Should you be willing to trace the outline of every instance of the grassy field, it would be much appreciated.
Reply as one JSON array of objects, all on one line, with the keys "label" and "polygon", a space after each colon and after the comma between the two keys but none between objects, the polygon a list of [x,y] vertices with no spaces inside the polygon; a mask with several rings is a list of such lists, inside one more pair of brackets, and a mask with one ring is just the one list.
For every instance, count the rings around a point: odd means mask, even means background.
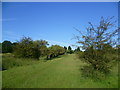
[{"label": "grassy field", "polygon": [[54,58],[56,59],[45,61],[47,62],[39,61],[30,65],[26,65],[18,67],[14,67],[10,69],[2,71],[3,78],[2,76],[3,81],[2,84],[3,88],[117,88],[118,86],[118,76],[117,78],[118,72],[117,74],[118,69],[116,65],[113,67],[112,72],[110,75],[103,80],[96,81],[92,79],[88,78],[85,78],[81,76],[81,73],[80,68],[85,65],[84,63],[77,59],[76,58],[74,54],[70,54],[72,55],[65,55],[59,58]]}]

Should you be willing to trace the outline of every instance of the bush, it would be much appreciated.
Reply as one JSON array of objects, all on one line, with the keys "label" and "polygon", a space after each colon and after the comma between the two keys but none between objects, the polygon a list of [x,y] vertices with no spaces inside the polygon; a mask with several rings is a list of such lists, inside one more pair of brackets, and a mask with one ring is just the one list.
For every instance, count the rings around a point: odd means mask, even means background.
[{"label": "bush", "polygon": [[98,70],[96,70],[91,66],[83,66],[85,67],[81,68],[82,73],[82,77],[88,78],[92,78],[94,80],[104,80],[106,76],[106,75]]},{"label": "bush", "polygon": [[94,69],[94,70],[98,70],[104,73],[108,73],[110,69],[110,67],[108,63],[110,62],[110,58],[109,60],[105,54],[102,54],[105,52],[101,50],[88,49],[90,50],[88,50],[83,53],[83,57],[85,61],[86,62],[90,64]]},{"label": "bush", "polygon": [[30,58],[39,59],[40,55],[39,45],[36,43],[34,43],[32,39],[28,37],[27,39],[27,37],[23,37],[18,43],[18,44],[14,46],[14,55],[17,57],[26,58]]},{"label": "bush", "polygon": [[56,57],[60,55],[63,55],[65,53],[65,49],[62,47],[58,45],[52,45],[52,46],[48,48],[47,60],[48,59],[50,59]]}]

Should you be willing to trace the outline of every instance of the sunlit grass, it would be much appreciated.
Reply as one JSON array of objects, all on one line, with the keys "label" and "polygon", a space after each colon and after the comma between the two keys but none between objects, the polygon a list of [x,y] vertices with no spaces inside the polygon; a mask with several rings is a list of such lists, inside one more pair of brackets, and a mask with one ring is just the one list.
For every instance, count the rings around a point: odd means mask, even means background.
[{"label": "sunlit grass", "polygon": [[18,67],[14,67],[8,70],[2,71],[3,73],[3,88],[8,88],[6,87],[15,88],[117,88],[118,86],[118,71],[117,65],[114,65],[113,69],[111,70],[111,74],[109,75],[103,80],[96,81],[90,78],[84,78],[81,73],[80,68],[86,64],[77,59],[74,54],[69,55],[61,56],[60,58],[56,58],[52,60],[48,60],[47,62],[36,61],[38,62],[30,65],[25,65]]}]

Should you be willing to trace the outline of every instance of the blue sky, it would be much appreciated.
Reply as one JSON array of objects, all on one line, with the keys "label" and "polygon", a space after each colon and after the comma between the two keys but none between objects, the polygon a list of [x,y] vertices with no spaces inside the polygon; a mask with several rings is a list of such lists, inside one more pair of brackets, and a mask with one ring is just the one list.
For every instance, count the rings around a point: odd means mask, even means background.
[{"label": "blue sky", "polygon": [[12,2],[6,3],[8,2],[4,2],[3,4],[2,2],[2,40],[8,40],[14,42],[17,40],[21,40],[19,39],[23,36],[28,36],[32,38],[33,40],[37,40],[41,39],[46,40],[51,44],[49,45],[56,44],[63,46],[68,46],[74,44],[76,44],[76,40],[71,38],[75,37],[73,36],[75,35],[73,34],[78,35],[78,32],[72,27],[76,27],[77,28],[83,32],[85,31],[85,27],[89,26],[88,25],[89,20],[90,21],[95,24],[97,24],[100,19],[101,16],[105,17],[115,16],[116,21],[118,18],[118,3],[116,2],[61,2],[57,3],[53,2],[30,2],[17,2],[19,3]]}]

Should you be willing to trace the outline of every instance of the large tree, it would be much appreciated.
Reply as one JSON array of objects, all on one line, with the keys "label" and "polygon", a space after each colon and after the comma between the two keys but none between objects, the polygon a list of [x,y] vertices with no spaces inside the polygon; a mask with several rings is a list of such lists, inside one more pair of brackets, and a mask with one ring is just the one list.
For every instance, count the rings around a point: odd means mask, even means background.
[{"label": "large tree", "polygon": [[115,24],[115,21],[113,21],[113,17],[105,19],[102,16],[101,19],[98,25],[94,25],[90,22],[89,21],[89,25],[86,29],[86,33],[84,35],[80,30],[76,29],[80,34],[80,36],[76,36],[77,40],[78,40],[77,43],[82,44],[82,47],[85,51],[83,56],[85,60],[85,62],[89,63],[94,69],[105,72],[108,72],[109,70],[108,62],[110,62],[109,58],[108,60],[107,57],[105,55],[105,45],[109,45],[110,46],[115,44],[116,43],[115,40],[115,38],[116,40],[115,35],[117,35],[118,29],[113,28]]}]

